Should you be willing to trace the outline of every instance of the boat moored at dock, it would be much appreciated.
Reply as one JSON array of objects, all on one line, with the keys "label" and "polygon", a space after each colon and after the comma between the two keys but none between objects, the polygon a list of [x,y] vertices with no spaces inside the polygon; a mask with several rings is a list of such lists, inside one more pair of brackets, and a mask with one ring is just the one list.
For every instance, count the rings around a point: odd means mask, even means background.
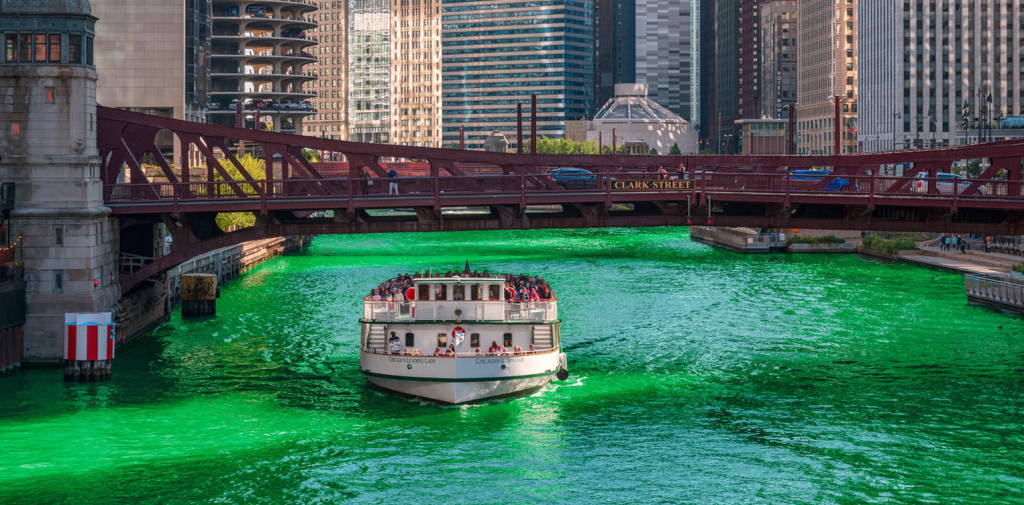
[{"label": "boat moored at dock", "polygon": [[361,327],[360,366],[362,372],[373,386],[408,396],[419,397],[442,403],[458,404],[533,392],[557,378],[564,381],[568,374],[565,354],[560,352],[557,301],[547,288],[543,290],[549,297],[541,299],[535,290],[532,297],[527,289],[521,297],[503,276],[481,275],[473,276],[467,270],[463,275],[452,274],[441,277],[406,277],[401,285],[410,287],[392,293],[391,299],[381,299],[379,294],[365,298]]}]

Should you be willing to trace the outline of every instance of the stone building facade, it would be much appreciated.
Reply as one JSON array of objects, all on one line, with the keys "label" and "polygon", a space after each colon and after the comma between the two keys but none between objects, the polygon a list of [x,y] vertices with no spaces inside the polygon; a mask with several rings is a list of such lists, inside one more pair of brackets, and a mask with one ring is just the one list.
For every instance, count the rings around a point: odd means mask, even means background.
[{"label": "stone building facade", "polygon": [[441,0],[392,0],[391,21],[391,125],[390,137],[392,144],[428,147],[441,147]]},{"label": "stone building facade", "polygon": [[951,145],[977,138],[979,124],[995,123],[997,130],[999,118],[1024,116],[1024,59],[1020,56],[1024,47],[1024,2],[1017,0],[1002,2],[942,2],[913,0],[897,3],[885,0],[859,0],[860,52],[858,77],[860,84],[860,140],[864,151],[877,151]]},{"label": "stone building facade", "polygon": [[64,312],[111,312],[119,298],[114,284],[117,243],[116,221],[109,217],[110,210],[103,204],[96,139],[96,74],[93,47],[96,21],[86,0],[60,0],[43,4],[27,0],[0,0],[0,39],[6,44],[0,67],[0,180],[14,183],[18,194],[10,216],[13,235],[22,237],[22,256],[27,284],[24,335],[24,360],[38,362],[56,362],[62,359]]},{"label": "stone building facade", "polygon": [[318,136],[339,140],[348,140],[348,29],[349,25],[348,10],[348,1],[318,1],[319,11],[314,14],[319,25],[312,32],[319,45],[312,50],[317,61],[307,67],[317,77],[307,85],[308,90],[316,94],[314,101],[316,112],[304,121],[303,135]]},{"label": "stone building facade", "polygon": [[857,80],[857,0],[846,0],[837,3],[833,0],[799,0],[798,5],[797,20],[798,67],[797,96],[800,104],[797,108],[797,144],[799,154],[832,154],[834,149],[834,101],[828,97],[846,95],[841,102],[840,122],[841,151],[856,152],[857,104],[858,95]]},{"label": "stone building facade", "polygon": [[760,80],[761,84],[760,117],[779,119],[788,117],[788,106],[794,106],[797,101],[797,47],[796,42],[797,26],[796,22],[797,0],[775,0],[762,6],[761,26],[763,51]]}]

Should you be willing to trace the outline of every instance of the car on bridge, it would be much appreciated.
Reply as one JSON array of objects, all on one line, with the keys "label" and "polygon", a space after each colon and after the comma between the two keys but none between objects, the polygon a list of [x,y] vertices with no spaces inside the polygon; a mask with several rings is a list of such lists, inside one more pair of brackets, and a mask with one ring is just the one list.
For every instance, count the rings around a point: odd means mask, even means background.
[{"label": "car on bridge", "polygon": [[[971,181],[958,174],[939,172],[937,175],[936,187],[939,194],[953,194],[954,183],[955,184],[957,194],[963,193],[971,185]],[[927,179],[928,173],[922,172],[915,175],[915,180],[912,184],[911,191],[918,193],[928,193],[929,189],[929,182]],[[977,194],[982,195],[987,195],[987,188],[983,185],[979,185],[977,189]]]},{"label": "car on bridge", "polygon": [[[806,190],[811,189],[819,182],[827,177],[832,176],[831,172],[824,170],[809,170],[794,170],[790,172],[789,181],[796,184],[791,184],[794,189]],[[850,181],[842,177],[836,176],[821,188],[821,191],[830,192],[848,191],[850,188]],[[854,188],[858,187],[855,183]]]},{"label": "car on bridge", "polygon": [[579,168],[557,168],[548,172],[549,179],[566,189],[591,189],[597,187],[597,175],[585,169]]}]

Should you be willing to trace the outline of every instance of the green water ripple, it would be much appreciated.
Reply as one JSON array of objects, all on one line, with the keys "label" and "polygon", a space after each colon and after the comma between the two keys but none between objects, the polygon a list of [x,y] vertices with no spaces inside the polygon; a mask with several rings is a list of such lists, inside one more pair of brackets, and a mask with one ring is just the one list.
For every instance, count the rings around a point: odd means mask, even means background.
[{"label": "green water ripple", "polygon": [[[1017,503],[1024,492],[1024,385],[1024,319],[965,304],[961,277],[897,264],[885,265],[850,256],[737,255],[690,242],[683,228],[317,237],[308,251],[268,262],[224,287],[215,319],[173,320],[118,352],[113,381],[101,384],[64,384],[55,370],[25,370],[0,380],[0,503],[633,503]],[[440,407],[368,390],[358,369],[356,337],[363,293],[397,272],[459,268],[467,258],[476,269],[540,274],[556,287],[572,377],[530,396],[470,406]]]}]

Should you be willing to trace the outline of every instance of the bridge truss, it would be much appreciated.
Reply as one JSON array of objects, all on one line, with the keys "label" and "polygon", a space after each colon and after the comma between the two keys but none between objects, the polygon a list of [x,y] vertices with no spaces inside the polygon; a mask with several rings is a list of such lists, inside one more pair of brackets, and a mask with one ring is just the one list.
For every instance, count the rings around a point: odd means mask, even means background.
[{"label": "bridge truss", "polygon": [[[936,149],[828,156],[739,156],[705,155],[661,156],[516,154],[357,143],[190,122],[98,107],[98,141],[105,204],[124,222],[166,222],[175,242],[170,254],[121,279],[124,292],[150,277],[203,252],[249,240],[296,234],[314,234],[678,225],[694,224],[762,228],[793,228],[1024,234],[1023,141],[1015,140]],[[693,182],[691,190],[613,190],[614,181],[660,179],[659,167]],[[180,167],[172,165],[157,149],[156,138],[170,134],[181,152],[198,151],[206,161],[203,167],[190,167],[185,155]],[[220,212],[253,212],[257,226],[225,234],[214,225],[214,217]],[[250,174],[234,153],[239,145],[255,147],[264,154],[265,174]],[[420,173],[387,180],[386,161],[411,161],[426,169]],[[984,160],[982,173],[973,179],[954,181],[940,173],[955,173],[970,160]],[[566,181],[544,175],[553,168],[583,168],[597,175],[587,179]],[[311,163],[304,158],[303,149],[342,154],[348,163]],[[801,177],[791,174],[795,169],[829,169],[827,177]],[[160,176],[147,175],[142,160],[152,160]],[[388,194],[394,181],[398,194]]]}]

